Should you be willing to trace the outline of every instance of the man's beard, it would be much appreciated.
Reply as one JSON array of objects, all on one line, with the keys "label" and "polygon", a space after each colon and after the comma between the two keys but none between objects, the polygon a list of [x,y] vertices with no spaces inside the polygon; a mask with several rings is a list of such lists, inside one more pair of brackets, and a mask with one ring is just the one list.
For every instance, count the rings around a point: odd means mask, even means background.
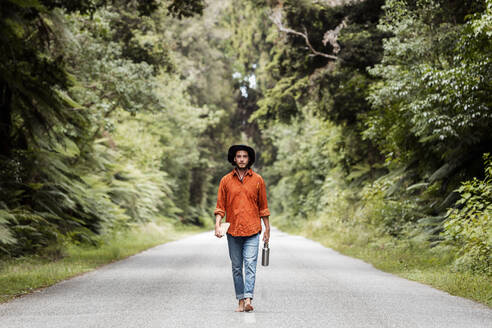
[{"label": "man's beard", "polygon": [[235,164],[235,168],[240,169],[249,169],[250,168],[249,163],[247,164],[246,165],[244,168],[240,168],[238,164],[236,162]]}]

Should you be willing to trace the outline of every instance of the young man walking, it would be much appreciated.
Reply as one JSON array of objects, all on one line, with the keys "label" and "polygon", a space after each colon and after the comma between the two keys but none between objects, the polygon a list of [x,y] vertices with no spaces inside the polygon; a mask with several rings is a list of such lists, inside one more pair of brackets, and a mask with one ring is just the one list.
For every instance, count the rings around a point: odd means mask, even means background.
[{"label": "young man walking", "polygon": [[[222,237],[220,233],[220,222],[225,215],[230,225],[227,235],[228,246],[232,267],[233,278],[236,297],[239,301],[239,305],[235,312],[253,311],[252,301],[254,288],[260,235],[262,229],[261,222],[262,218],[265,226],[263,241],[268,242],[270,236],[269,213],[267,202],[265,182],[261,176],[254,172],[251,168],[255,160],[255,153],[253,148],[245,145],[233,145],[228,152],[228,161],[236,167],[221,179],[218,192],[217,206],[214,212],[216,219],[215,234],[218,238]],[[245,273],[243,279],[243,264]]]}]

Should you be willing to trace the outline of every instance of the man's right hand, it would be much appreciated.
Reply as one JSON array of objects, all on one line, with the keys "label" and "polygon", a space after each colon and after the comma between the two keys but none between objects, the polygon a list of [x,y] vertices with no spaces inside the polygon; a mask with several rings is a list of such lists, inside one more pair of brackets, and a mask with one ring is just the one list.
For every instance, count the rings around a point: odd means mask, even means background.
[{"label": "man's right hand", "polygon": [[223,237],[220,233],[220,224],[217,225],[216,223],[215,228],[215,236],[219,238]]},{"label": "man's right hand", "polygon": [[216,219],[215,230],[215,236],[219,238],[223,237],[220,233],[220,225],[222,218],[223,217],[219,214],[216,214],[215,219]]}]

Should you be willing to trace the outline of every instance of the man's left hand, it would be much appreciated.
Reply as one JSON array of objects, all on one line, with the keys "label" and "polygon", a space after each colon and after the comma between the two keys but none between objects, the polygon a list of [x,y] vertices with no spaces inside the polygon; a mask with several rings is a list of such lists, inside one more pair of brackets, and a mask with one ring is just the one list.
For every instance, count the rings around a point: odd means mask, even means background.
[{"label": "man's left hand", "polygon": [[268,229],[267,228],[264,232],[263,237],[263,241],[265,242],[269,242],[270,234],[270,230]]}]

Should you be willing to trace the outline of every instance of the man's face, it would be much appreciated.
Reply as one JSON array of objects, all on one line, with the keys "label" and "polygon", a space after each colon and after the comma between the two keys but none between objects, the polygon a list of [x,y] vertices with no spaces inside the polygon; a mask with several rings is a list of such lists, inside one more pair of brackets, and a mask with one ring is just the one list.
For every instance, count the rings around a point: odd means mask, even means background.
[{"label": "man's face", "polygon": [[243,150],[238,150],[240,151],[237,151],[235,156],[234,161],[239,169],[244,169],[247,167],[249,160],[249,156],[247,151]]}]

